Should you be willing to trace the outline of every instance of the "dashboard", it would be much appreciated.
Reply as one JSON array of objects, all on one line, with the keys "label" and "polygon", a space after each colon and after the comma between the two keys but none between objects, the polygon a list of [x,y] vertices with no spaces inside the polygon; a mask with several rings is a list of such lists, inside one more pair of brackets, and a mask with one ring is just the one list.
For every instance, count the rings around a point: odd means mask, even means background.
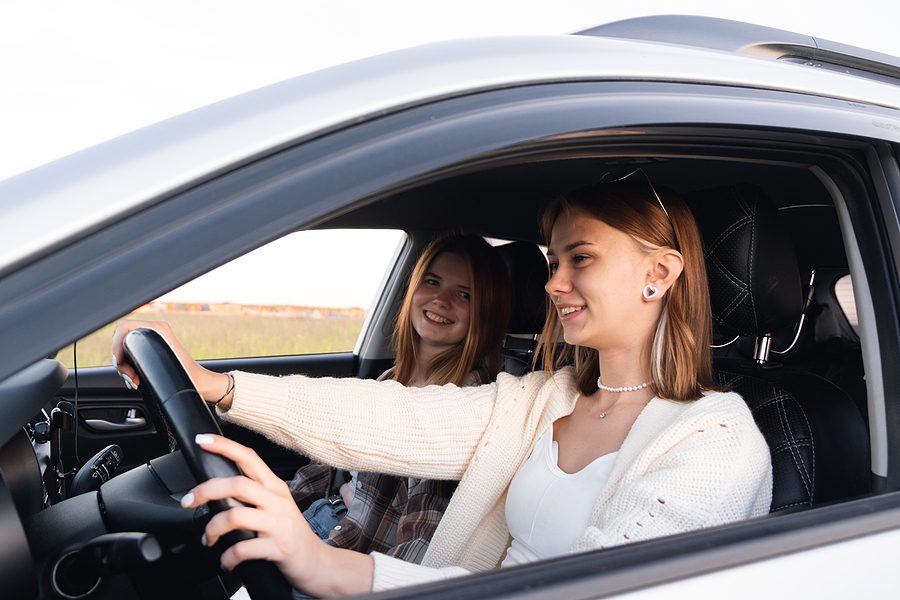
[{"label": "dashboard", "polygon": [[199,540],[209,514],[206,510],[187,511],[181,508],[179,498],[196,483],[180,452],[168,453],[111,478],[105,477],[99,489],[55,499],[51,492],[56,474],[46,477],[39,458],[45,443],[34,443],[34,416],[54,403],[68,371],[55,360],[45,359],[0,383],[0,431],[4,436],[0,441],[0,588],[4,600],[89,598],[93,599],[152,598],[184,593],[196,598],[227,598],[237,587],[237,579],[219,574],[217,561]]},{"label": "dashboard", "polygon": [[0,586],[6,598],[33,598],[37,595],[38,585],[31,546],[26,532],[28,524],[44,507],[44,495],[41,468],[30,437],[26,429],[29,422],[53,397],[65,380],[67,370],[55,360],[45,359],[23,370],[0,384],[0,407],[3,415],[0,419],[0,540]]}]

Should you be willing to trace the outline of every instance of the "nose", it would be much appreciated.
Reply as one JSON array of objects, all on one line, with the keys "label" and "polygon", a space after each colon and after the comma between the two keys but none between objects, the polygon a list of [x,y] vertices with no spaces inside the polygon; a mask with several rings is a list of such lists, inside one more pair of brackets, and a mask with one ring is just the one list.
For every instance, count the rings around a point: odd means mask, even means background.
[{"label": "nose", "polygon": [[570,292],[572,289],[571,281],[566,270],[563,266],[558,266],[556,271],[551,273],[545,287],[546,292],[551,296],[558,296]]},{"label": "nose", "polygon": [[445,307],[450,305],[450,295],[451,291],[446,289],[441,289],[436,292],[432,298],[432,302]]}]

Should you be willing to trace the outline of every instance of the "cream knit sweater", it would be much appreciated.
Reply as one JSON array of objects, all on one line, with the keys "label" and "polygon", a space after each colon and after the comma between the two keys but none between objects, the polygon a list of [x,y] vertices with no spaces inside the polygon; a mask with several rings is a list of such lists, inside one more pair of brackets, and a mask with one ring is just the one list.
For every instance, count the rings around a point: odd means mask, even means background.
[{"label": "cream knit sweater", "polygon": [[[462,389],[452,385],[407,388],[397,382],[293,376],[280,378],[235,372],[235,398],[224,418],[260,432],[278,443],[339,468],[431,479],[457,479],[461,480],[420,566],[375,553],[374,591],[498,567],[510,540],[504,510],[506,489],[542,431],[555,420],[573,411],[578,394],[571,367],[554,373],[536,372],[518,378],[501,373],[494,384]],[[735,393],[711,393],[694,402],[682,403],[654,398],[640,414],[621,447],[606,488],[596,501],[587,529],[571,548],[573,553],[697,529],[768,513],[771,500],[772,477],[769,450],[744,401]]]}]

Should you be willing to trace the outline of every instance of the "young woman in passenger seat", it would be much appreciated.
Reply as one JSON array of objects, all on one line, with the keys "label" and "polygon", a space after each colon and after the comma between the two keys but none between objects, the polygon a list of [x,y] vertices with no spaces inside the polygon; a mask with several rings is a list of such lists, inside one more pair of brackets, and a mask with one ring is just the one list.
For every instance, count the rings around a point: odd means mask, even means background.
[{"label": "young woman in passenger seat", "polygon": [[[237,543],[221,556],[226,569],[252,557],[273,560],[293,585],[313,595],[334,596],[375,591],[693,530],[768,513],[771,500],[772,473],[769,450],[745,403],[738,395],[714,389],[710,362],[711,314],[701,239],[691,213],[678,198],[629,177],[576,191],[555,202],[545,213],[544,230],[549,246],[548,317],[541,341],[551,352],[560,333],[574,354],[575,366],[558,369],[551,355],[545,370],[518,377],[500,374],[495,383],[477,387],[406,388],[398,383],[293,377],[277,378],[238,372],[228,376],[203,370],[172,340],[204,398],[214,401],[227,393],[218,408],[224,417],[330,464],[418,477],[461,480],[420,566],[374,552],[368,555],[322,545],[305,523],[286,486],[249,449],[221,436],[198,435],[198,445],[236,461],[247,476],[214,479],[198,485],[182,499],[184,507],[196,507],[212,499],[233,497],[255,506],[217,514],[206,527],[205,543],[212,545],[226,532],[239,527],[259,532],[256,539]],[[113,351],[122,360],[121,338],[131,327],[125,323],[114,334]],[[132,377],[135,371],[120,359],[119,370]]]},{"label": "young woman in passenger seat", "polygon": [[[504,264],[498,254],[483,238],[472,235],[453,235],[439,238],[428,245],[416,262],[398,316],[393,337],[396,353],[395,365],[379,377],[379,381],[390,379],[409,386],[454,384],[460,386],[479,385],[494,381],[499,367],[501,346],[510,310],[510,287]],[[376,473],[358,473],[340,487],[341,501],[327,495],[334,492],[335,469],[321,463],[311,463],[298,470],[289,485],[294,498],[313,530],[333,546],[367,553],[375,551],[416,563],[421,562],[433,534],[456,487],[454,480],[407,479]]]}]

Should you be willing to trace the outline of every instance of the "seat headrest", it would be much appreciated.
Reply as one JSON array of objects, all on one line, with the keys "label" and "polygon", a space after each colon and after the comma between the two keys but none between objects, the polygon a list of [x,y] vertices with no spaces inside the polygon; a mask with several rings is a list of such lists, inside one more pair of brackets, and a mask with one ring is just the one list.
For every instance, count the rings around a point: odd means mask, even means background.
[{"label": "seat headrest", "polygon": [[548,273],[547,260],[536,244],[525,242],[514,242],[496,247],[507,266],[512,286],[512,307],[508,332],[516,334],[535,334],[542,330],[546,315],[546,293],[544,287],[547,281]]},{"label": "seat headrest", "polygon": [[731,337],[751,335],[758,337],[796,323],[802,311],[802,285],[795,250],[772,202],[758,186],[746,184],[719,187],[687,194],[685,199],[692,210],[704,240],[714,324],[717,333]]}]

